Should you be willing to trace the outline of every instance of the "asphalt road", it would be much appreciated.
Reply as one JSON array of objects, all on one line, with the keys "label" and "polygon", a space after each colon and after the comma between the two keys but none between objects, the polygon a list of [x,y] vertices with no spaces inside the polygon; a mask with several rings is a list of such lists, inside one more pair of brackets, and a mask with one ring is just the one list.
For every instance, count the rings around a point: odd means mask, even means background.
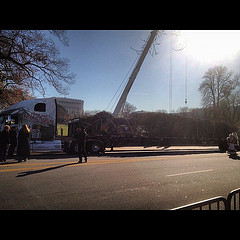
[{"label": "asphalt road", "polygon": [[227,197],[228,193],[232,190],[240,187],[240,159],[230,159],[226,153],[207,153],[209,154],[175,155],[139,157],[89,157],[88,163],[77,164],[77,158],[69,158],[57,157],[32,159],[26,162],[18,163],[13,160],[9,160],[5,163],[0,163],[0,209],[36,209],[40,210],[45,209],[58,210],[62,209],[121,210],[161,210],[170,209],[191,203],[218,196]]}]

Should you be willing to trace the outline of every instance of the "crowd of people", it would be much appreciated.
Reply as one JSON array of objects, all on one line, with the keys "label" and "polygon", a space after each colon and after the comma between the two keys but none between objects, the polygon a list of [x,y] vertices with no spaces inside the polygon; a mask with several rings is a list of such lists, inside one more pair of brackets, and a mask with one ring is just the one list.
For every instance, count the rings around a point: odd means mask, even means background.
[{"label": "crowd of people", "polygon": [[[26,161],[26,160],[30,158],[30,140],[31,132],[27,125],[22,125],[22,128],[20,129],[18,134],[17,135],[16,129],[17,128],[13,126],[11,129],[9,125],[5,125],[4,129],[0,132],[0,162],[6,162],[7,157],[9,158],[13,158],[13,154],[17,146],[17,158],[18,162]],[[84,157],[86,163],[87,162],[86,141],[87,134],[84,127],[81,127],[76,130],[74,137],[78,142],[78,155],[79,159],[78,163],[82,163],[82,157]]]},{"label": "crowd of people", "polygon": [[23,125],[19,132],[17,137],[16,127],[9,128],[11,127],[9,125],[5,125],[4,129],[0,132],[0,162],[6,162],[7,155],[10,158],[12,158],[14,153],[15,148],[17,147],[17,158],[18,162],[25,161],[30,158],[30,130],[27,125]]}]

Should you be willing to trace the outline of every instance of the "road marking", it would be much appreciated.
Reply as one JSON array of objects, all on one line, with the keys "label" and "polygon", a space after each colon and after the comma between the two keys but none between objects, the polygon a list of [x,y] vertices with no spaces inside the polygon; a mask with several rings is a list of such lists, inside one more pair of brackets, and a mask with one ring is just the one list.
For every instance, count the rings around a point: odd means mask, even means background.
[{"label": "road marking", "polygon": [[11,164],[6,163],[4,164],[0,164],[0,167],[14,167],[23,166],[38,165],[46,165],[44,164],[48,165],[59,164],[66,163],[70,163],[68,162],[36,162],[34,163],[15,163],[13,164],[9,163]]},{"label": "road marking", "polygon": [[[41,167],[37,167],[23,168],[15,168],[5,169],[1,169],[0,172],[9,172],[20,171],[24,171],[24,170],[26,171],[40,169],[48,169],[43,167],[45,166],[39,166]],[[52,166],[48,166],[48,168],[60,166],[58,165],[50,165]]]},{"label": "road marking", "polygon": [[[89,161],[85,164],[80,164],[72,165],[77,162],[62,161],[56,162],[57,161],[49,162],[42,162],[28,163],[4,164],[0,165],[0,167],[4,167],[6,169],[0,169],[0,172],[10,172],[19,171],[26,170],[24,171],[39,169],[43,168],[41,169],[49,168],[57,166],[61,167],[62,165],[63,167],[80,166],[99,165],[104,164],[125,163],[143,162],[150,161],[161,160],[165,160],[168,158],[132,158],[128,159],[104,159]],[[21,168],[24,166],[26,168]],[[44,165],[48,165],[49,166],[44,166]]]},{"label": "road marking", "polygon": [[[21,171],[25,170],[26,171],[38,169],[42,169],[49,168],[57,166],[62,167],[60,166],[67,167],[85,166],[94,165],[108,164],[123,163],[146,162],[151,161],[167,160],[168,158],[160,156],[155,156],[153,157],[145,157],[135,158],[137,157],[129,158],[113,159],[109,159],[105,158],[96,160],[91,160],[86,164],[78,164],[74,165],[72,164],[77,162],[63,161],[42,162],[39,162],[22,163],[10,164],[6,164],[0,165],[2,167],[7,167],[7,169],[0,169],[0,172],[8,172]],[[213,171],[212,169],[208,169],[208,170],[197,171],[191,172],[179,173],[175,174],[167,175],[167,177],[182,175],[197,173],[204,172]],[[21,168],[24,166],[26,168]],[[49,166],[44,166],[44,165],[48,165]]]},{"label": "road marking", "polygon": [[187,172],[174,174],[167,175],[167,177],[177,176],[184,175],[193,174],[197,173],[208,172],[213,171],[213,169],[206,169],[208,170],[195,171],[191,172]]}]

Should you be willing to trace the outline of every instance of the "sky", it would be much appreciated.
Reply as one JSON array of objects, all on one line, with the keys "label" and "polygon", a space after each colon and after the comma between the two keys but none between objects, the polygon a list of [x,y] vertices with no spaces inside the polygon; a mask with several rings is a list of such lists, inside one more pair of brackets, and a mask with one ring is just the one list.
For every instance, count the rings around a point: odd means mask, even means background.
[{"label": "sky", "polygon": [[[134,105],[138,110],[151,111],[164,110],[168,112],[173,110],[176,111],[181,107],[197,108],[201,107],[201,96],[198,90],[204,74],[208,69],[217,65],[222,65],[235,72],[240,72],[240,31],[198,30],[194,31],[186,30],[182,30],[170,31],[166,30],[164,35],[159,36],[156,42],[155,49],[157,53],[152,55],[148,53],[128,95],[127,102]],[[145,40],[149,37],[151,30],[68,30],[67,35],[69,39],[69,47],[65,46],[58,41],[55,42],[59,48],[61,57],[67,57],[70,61],[70,71],[76,74],[75,84],[70,86],[69,94],[65,97],[84,100],[84,111],[92,111],[96,110],[113,112],[121,93],[117,91],[121,85],[121,90],[129,78],[134,66],[139,55],[136,50],[141,50]],[[45,97],[64,97],[56,92],[53,88],[48,88]],[[170,79],[172,82],[172,88],[171,95],[169,89]],[[35,97],[43,97],[36,93],[35,93]],[[184,103],[187,96],[187,104]]]}]

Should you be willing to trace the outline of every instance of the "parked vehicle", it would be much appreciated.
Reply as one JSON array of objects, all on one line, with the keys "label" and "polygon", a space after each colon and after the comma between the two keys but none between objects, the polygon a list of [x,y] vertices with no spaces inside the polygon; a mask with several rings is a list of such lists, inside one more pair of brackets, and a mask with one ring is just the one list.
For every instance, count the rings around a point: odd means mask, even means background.
[{"label": "parked vehicle", "polygon": [[[69,153],[75,153],[77,150],[73,136],[62,136],[58,133],[57,128],[57,120],[58,110],[56,98],[43,98],[39,99],[34,99],[22,101],[11,106],[0,113],[0,130],[2,130],[5,125],[15,126],[17,132],[21,129],[22,125],[27,124],[31,131],[31,136],[30,147],[31,151],[38,152],[55,152],[64,150]],[[95,139],[88,138],[87,143],[87,148],[89,152],[94,153],[98,153],[104,151],[102,142]]]}]

